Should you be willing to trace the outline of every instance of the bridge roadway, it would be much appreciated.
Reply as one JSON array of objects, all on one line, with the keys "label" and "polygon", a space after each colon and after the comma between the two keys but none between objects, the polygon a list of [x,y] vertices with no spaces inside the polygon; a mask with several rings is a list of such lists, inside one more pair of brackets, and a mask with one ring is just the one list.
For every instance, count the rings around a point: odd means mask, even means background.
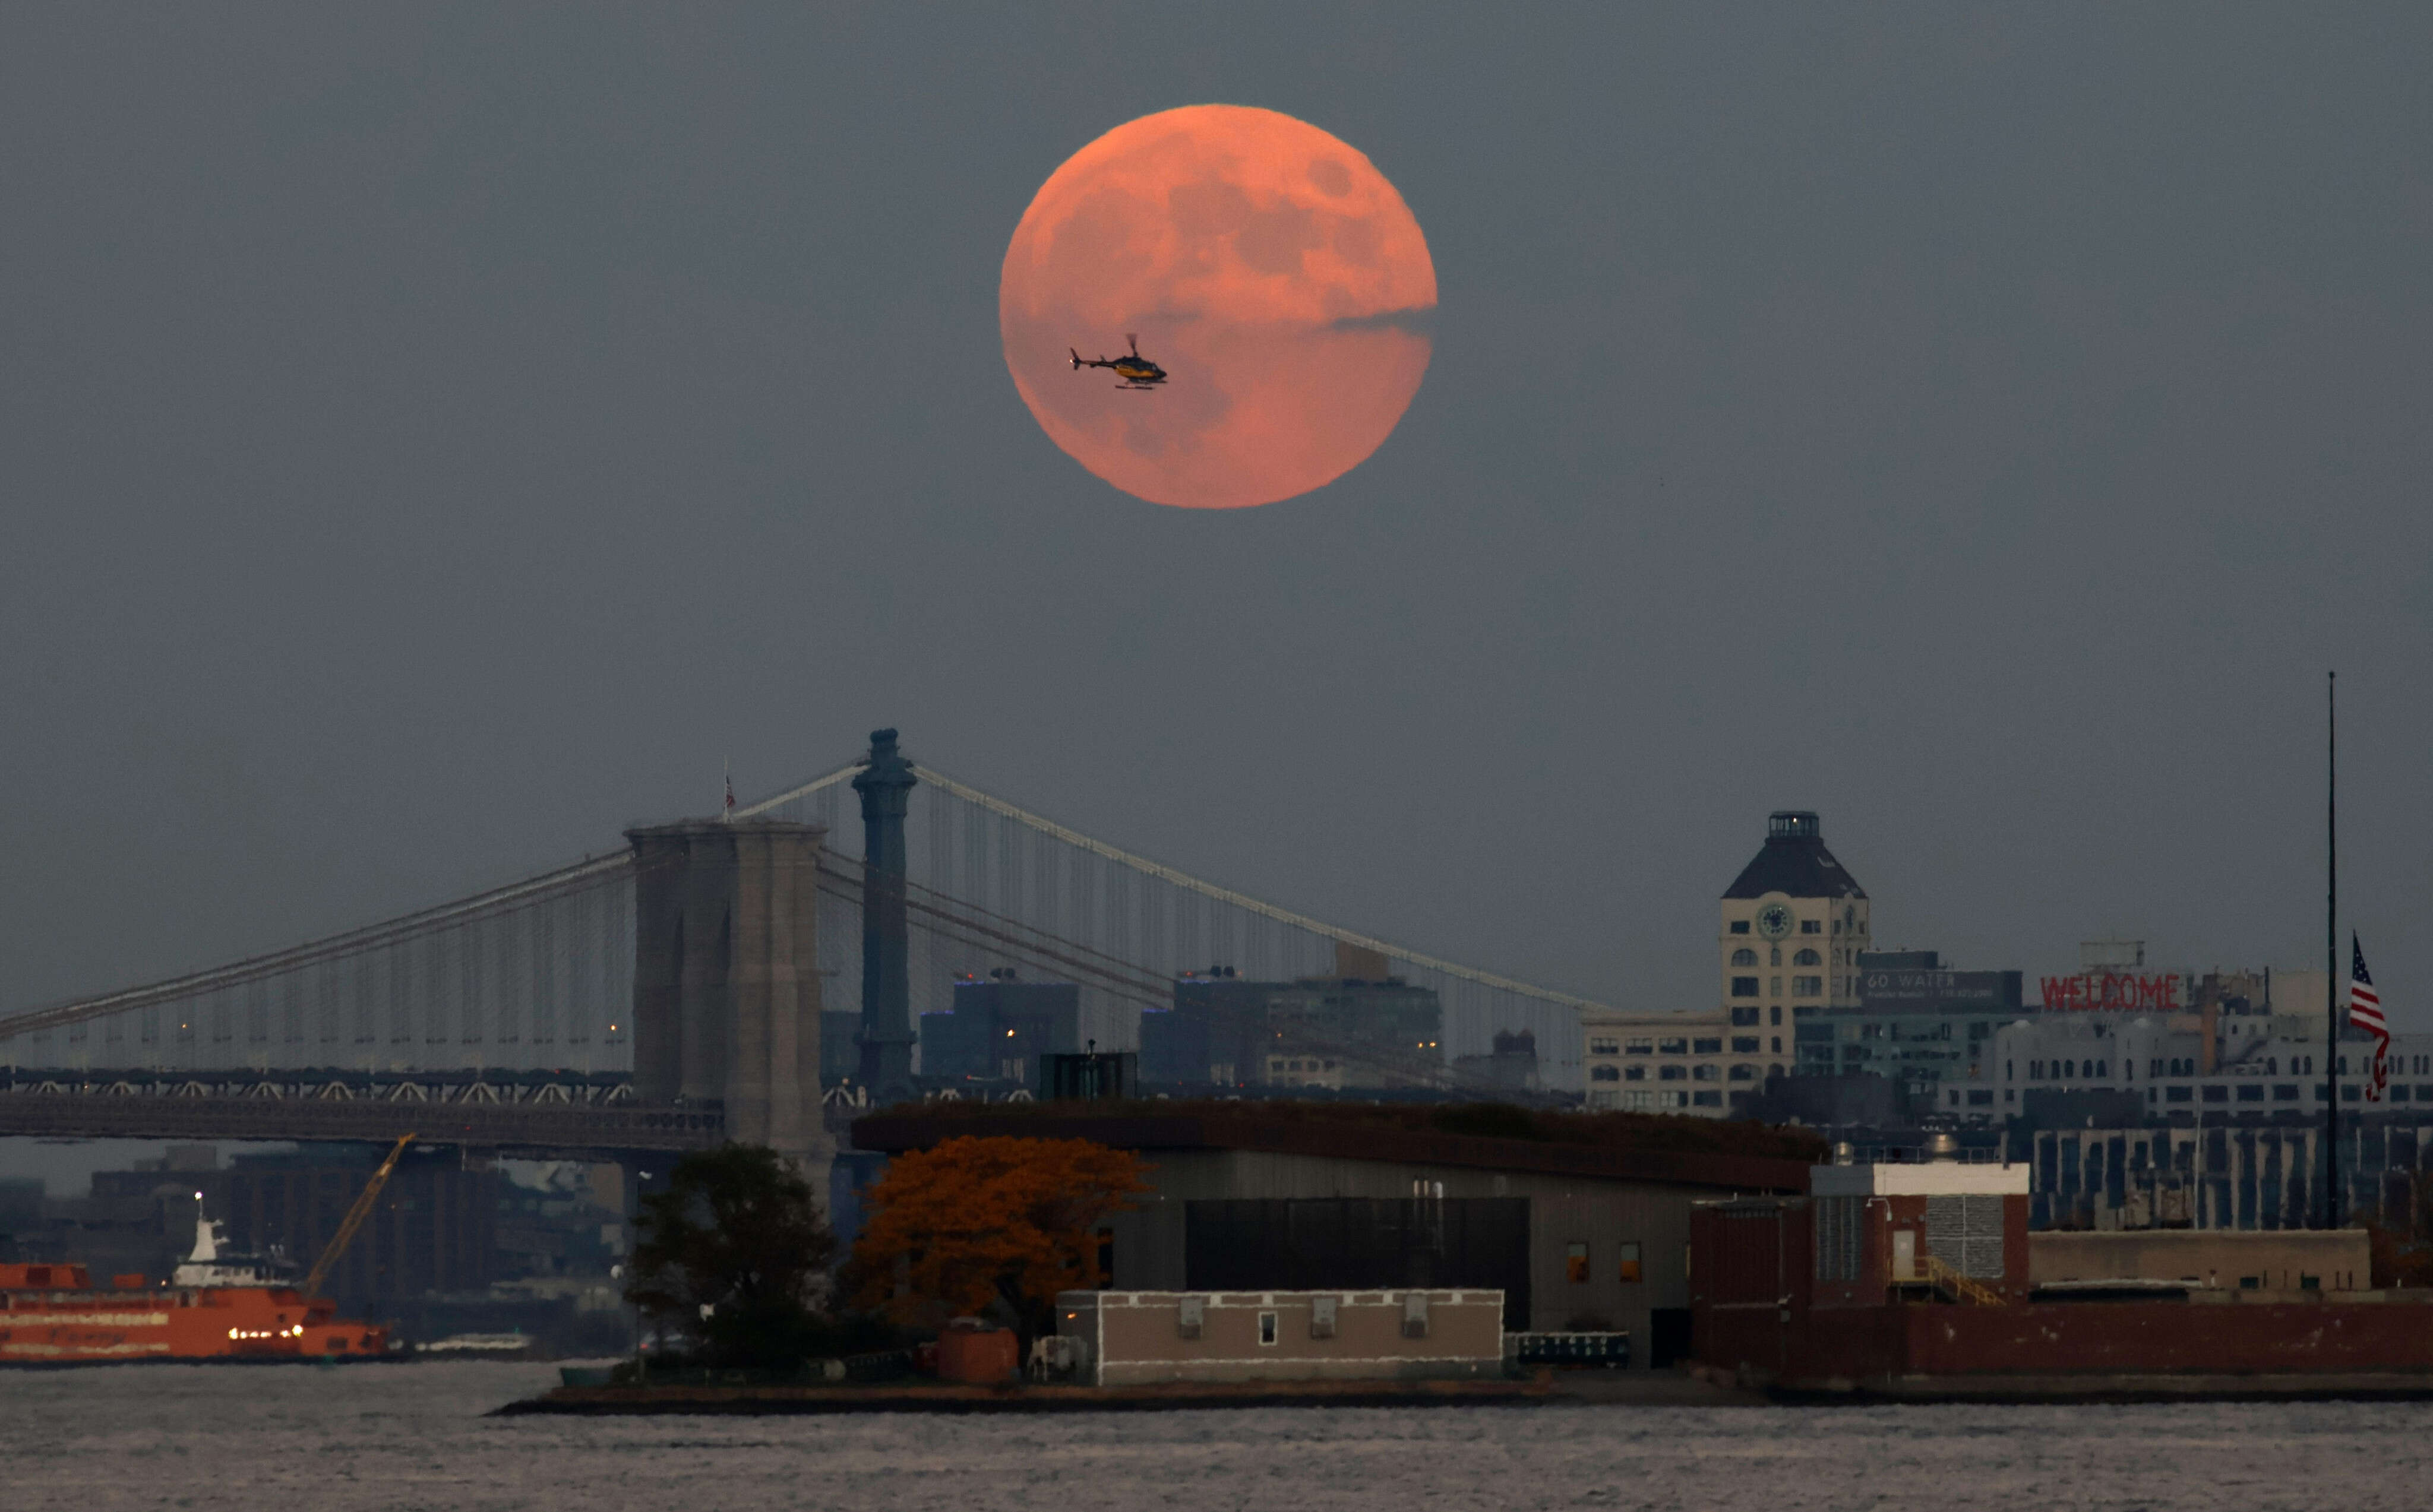
[{"label": "bridge roadway", "polygon": [[725,1138],[723,1111],[714,1105],[652,1105],[634,1102],[622,1079],[592,1078],[485,1081],[459,1078],[369,1078],[359,1075],[259,1072],[31,1074],[0,1072],[0,1136],[228,1141],[234,1140],[390,1142],[411,1131],[422,1142],[470,1147],[511,1158],[615,1158],[625,1152],[686,1151],[714,1147]]}]

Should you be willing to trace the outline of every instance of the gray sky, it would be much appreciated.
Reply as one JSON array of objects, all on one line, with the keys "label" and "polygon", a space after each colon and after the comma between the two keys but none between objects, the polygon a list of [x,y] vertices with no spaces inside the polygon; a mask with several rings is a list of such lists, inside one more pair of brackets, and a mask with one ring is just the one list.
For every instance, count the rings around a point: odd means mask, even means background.
[{"label": "gray sky", "polygon": [[[1434,952],[1639,1007],[1708,1002],[1716,900],[1780,806],[1821,809],[1829,841],[1877,900],[1878,939],[2036,974],[2069,966],[2083,936],[2141,934],[2162,964],[2321,964],[2322,670],[2343,672],[2345,898],[2400,1024],[2433,1028],[2433,896],[2417,817],[2433,806],[2425,489],[2433,288],[2433,7],[1309,7],[638,8],[8,6],[0,14],[0,1004],[14,1008],[294,942],[614,846],[621,824],[711,808],[724,756],[747,795],[842,762],[888,722],[915,757],[1197,874]],[[1131,116],[1212,99],[1295,113],[1369,153],[1425,228],[1442,288],[1435,365],[1397,433],[1367,465],[1316,496],[1221,516],[1152,507],[1098,484],[1039,433],[1003,369],[995,309],[999,258],[1029,195],[1070,151]]]}]

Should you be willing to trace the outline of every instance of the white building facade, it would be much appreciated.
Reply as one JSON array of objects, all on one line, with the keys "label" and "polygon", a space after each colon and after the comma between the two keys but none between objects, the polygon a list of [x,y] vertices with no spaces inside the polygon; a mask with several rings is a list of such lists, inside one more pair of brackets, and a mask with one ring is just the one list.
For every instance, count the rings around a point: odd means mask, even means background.
[{"label": "white building facade", "polygon": [[1718,1001],[1710,1011],[1583,1013],[1589,1107],[1728,1116],[1736,1095],[1756,1092],[1769,1077],[1796,1074],[1800,1028],[1821,1037],[1827,1064],[1831,1062],[1830,1027],[1821,1021],[1827,1008],[1859,1003],[1858,957],[1871,941],[1867,895],[1824,846],[1816,814],[1783,810],[1770,816],[1766,843],[1722,896],[1719,909]]}]

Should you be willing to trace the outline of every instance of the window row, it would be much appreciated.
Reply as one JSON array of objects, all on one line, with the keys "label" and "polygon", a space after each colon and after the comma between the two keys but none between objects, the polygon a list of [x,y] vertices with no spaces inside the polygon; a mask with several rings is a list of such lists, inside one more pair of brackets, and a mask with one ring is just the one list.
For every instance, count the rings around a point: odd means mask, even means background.
[{"label": "window row", "polygon": [[[1845,919],[1833,921],[1832,933],[1837,936],[1846,933],[1857,933],[1853,909],[1846,909]],[[1804,935],[1821,935],[1826,932],[1825,922],[1813,919],[1804,919],[1799,922],[1799,932]],[[1727,933],[1735,935],[1748,935],[1752,928],[1751,920],[1738,919],[1727,922]]]},{"label": "window row", "polygon": [[1720,1091],[1626,1090],[1623,1091],[1591,1091],[1588,1096],[1591,1109],[1661,1110],[1690,1108],[1722,1108],[1724,1094]]},{"label": "window row", "polygon": [[[1818,997],[1825,995],[1824,977],[1820,975],[1797,975],[1791,977],[1793,996]],[[1760,977],[1736,976],[1729,978],[1729,995],[1733,997],[1758,997],[1761,994]],[[1770,992],[1771,995],[1781,995],[1783,977],[1776,977],[1771,979]]]},{"label": "window row", "polygon": [[[1753,949],[1744,947],[1733,951],[1728,963],[1735,967],[1754,967],[1760,963],[1757,952]],[[1823,957],[1814,948],[1800,948],[1794,956],[1793,964],[1796,966],[1818,966],[1824,963]],[[1780,948],[1776,947],[1771,950],[1771,964],[1778,967],[1782,964]]]}]

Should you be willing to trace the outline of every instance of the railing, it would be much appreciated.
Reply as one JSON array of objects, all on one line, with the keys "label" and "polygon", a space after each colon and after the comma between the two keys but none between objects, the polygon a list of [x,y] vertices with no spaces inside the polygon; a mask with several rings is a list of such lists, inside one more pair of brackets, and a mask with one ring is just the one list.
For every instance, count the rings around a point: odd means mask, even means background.
[{"label": "railing", "polygon": [[1974,1279],[1967,1277],[1940,1258],[1930,1253],[1924,1257],[1927,1276],[1935,1284],[1948,1288],[1960,1300],[1976,1305],[1996,1306],[2004,1304],[2001,1296]]}]

